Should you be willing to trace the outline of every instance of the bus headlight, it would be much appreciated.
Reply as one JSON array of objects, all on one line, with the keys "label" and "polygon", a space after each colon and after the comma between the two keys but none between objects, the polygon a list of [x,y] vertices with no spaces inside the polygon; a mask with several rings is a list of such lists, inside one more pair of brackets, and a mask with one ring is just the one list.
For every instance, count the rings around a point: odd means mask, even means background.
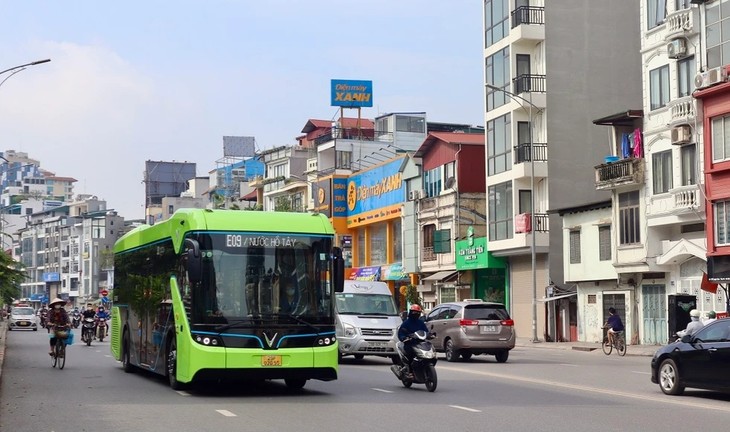
[{"label": "bus headlight", "polygon": [[335,335],[330,335],[332,336],[321,336],[317,338],[315,342],[315,346],[323,347],[325,346],[329,346],[335,344],[336,340]]},{"label": "bus headlight", "polygon": [[224,346],[223,341],[219,337],[214,335],[200,334],[193,334],[192,336],[194,340],[198,343],[202,345],[209,346],[220,347]]}]

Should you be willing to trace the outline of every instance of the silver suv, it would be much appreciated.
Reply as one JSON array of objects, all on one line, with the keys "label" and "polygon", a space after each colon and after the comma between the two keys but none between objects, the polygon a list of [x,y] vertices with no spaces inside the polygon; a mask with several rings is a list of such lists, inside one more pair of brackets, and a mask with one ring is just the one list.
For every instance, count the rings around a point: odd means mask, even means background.
[{"label": "silver suv", "polygon": [[431,331],[436,332],[436,337],[433,341],[436,350],[445,353],[446,360],[452,362],[458,360],[459,356],[468,361],[472,355],[484,354],[495,355],[497,362],[502,363],[506,362],[510,351],[515,345],[516,335],[513,322],[503,304],[476,300],[467,300],[462,302],[443,303],[434,308],[425,318],[426,324]]}]

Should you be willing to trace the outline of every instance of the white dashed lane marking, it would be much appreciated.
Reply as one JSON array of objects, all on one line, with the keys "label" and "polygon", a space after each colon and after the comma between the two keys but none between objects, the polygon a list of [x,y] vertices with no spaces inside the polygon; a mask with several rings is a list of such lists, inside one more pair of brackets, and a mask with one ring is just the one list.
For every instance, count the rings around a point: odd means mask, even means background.
[{"label": "white dashed lane marking", "polygon": [[393,391],[377,388],[371,388],[371,390],[372,390],[384,393],[393,393]]},{"label": "white dashed lane marking", "polygon": [[471,408],[455,405],[449,405],[449,407],[466,411],[471,412],[479,413],[483,411]]},{"label": "white dashed lane marking", "polygon": [[229,417],[236,417],[237,415],[227,410],[216,410],[216,411],[224,416]]},{"label": "white dashed lane marking", "polygon": [[175,392],[182,396],[190,396],[190,393],[189,393],[185,391],[177,391]]}]

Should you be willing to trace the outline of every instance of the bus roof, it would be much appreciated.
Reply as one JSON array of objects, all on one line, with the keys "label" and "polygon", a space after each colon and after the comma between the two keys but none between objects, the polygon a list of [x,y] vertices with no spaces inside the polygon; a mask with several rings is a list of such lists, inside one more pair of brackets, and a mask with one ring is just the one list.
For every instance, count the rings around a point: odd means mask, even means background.
[{"label": "bus roof", "polygon": [[334,235],[334,230],[328,218],[323,214],[280,212],[248,211],[213,209],[179,209],[169,219],[152,225],[142,225],[133,229],[116,241],[113,252],[117,253],[168,238],[172,238],[175,250],[179,250],[185,233],[191,231],[209,230],[214,231],[240,231],[244,232]]}]

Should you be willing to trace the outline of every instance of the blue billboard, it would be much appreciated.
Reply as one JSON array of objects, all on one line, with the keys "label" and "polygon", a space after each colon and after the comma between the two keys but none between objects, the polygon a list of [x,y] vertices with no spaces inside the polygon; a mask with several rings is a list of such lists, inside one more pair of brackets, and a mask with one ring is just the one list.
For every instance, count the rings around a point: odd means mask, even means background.
[{"label": "blue billboard", "polygon": [[349,177],[347,188],[347,199],[348,217],[360,215],[370,212],[381,211],[392,206],[400,206],[405,198],[405,187],[400,170],[403,160],[400,158],[393,161]]},{"label": "blue billboard", "polygon": [[46,282],[59,282],[60,280],[60,273],[56,272],[44,272],[43,275],[43,281]]},{"label": "blue billboard", "polygon": [[373,107],[372,88],[372,81],[358,80],[351,80],[331,79],[331,106],[350,107]]}]

